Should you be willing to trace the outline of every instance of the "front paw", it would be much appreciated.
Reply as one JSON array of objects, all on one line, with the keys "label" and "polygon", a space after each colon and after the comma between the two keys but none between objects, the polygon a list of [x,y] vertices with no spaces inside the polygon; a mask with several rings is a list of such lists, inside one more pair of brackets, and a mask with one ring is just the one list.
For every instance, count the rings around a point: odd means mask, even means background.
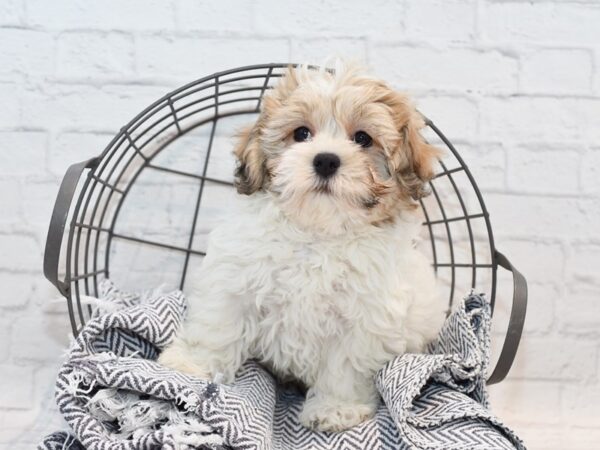
[{"label": "front paw", "polygon": [[162,365],[195,377],[207,380],[213,380],[210,372],[207,368],[193,362],[190,356],[184,352],[179,348],[175,346],[171,346],[164,349],[159,356],[157,362]]},{"label": "front paw", "polygon": [[339,432],[355,426],[372,417],[377,409],[377,403],[350,403],[340,402],[339,400],[323,398],[313,398],[307,400],[300,415],[300,421],[303,425],[316,431]]}]

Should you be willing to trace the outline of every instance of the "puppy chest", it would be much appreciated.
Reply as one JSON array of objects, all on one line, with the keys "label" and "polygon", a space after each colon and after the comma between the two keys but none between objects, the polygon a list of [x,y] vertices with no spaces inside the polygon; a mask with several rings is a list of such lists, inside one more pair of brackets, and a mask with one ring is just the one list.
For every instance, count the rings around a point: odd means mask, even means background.
[{"label": "puppy chest", "polygon": [[300,379],[309,384],[313,383],[326,355],[327,348],[331,342],[340,339],[351,331],[352,327],[338,303],[317,294],[311,296],[306,292],[291,292],[286,296],[282,296],[261,306],[258,311],[258,322],[254,356],[265,362],[279,374]]},{"label": "puppy chest", "polygon": [[391,266],[385,256],[368,245],[359,246],[353,243],[347,245],[312,242],[308,243],[280,241],[276,243],[270,243],[270,248],[278,248],[265,260],[257,261],[247,267],[253,272],[248,276],[260,281],[252,284],[256,287],[256,303],[260,310],[260,315],[268,322],[288,315],[299,320],[322,324],[329,331],[331,321],[342,323],[347,319],[350,309],[353,316],[361,308],[367,310],[373,305],[369,298],[386,296],[397,279]]}]

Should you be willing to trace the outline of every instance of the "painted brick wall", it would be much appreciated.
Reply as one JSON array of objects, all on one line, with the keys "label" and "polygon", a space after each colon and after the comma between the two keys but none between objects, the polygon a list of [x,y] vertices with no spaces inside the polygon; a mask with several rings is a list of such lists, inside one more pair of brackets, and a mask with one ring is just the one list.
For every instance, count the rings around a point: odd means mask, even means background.
[{"label": "painted brick wall", "polygon": [[530,279],[530,311],[518,359],[508,381],[491,389],[494,410],[523,437],[532,449],[597,449],[600,445],[600,130],[600,4],[595,0],[506,0],[389,0],[358,1],[308,0],[290,7],[278,0],[200,2],[191,0],[3,0],[0,4],[0,312],[0,446],[13,449],[30,448],[45,432],[62,427],[53,405],[53,379],[68,338],[65,307],[41,274],[42,254],[48,221],[60,178],[69,164],[97,154],[124,123],[155,99],[184,82],[215,71],[251,63],[278,61],[319,61],[333,53],[366,61],[381,76],[418,97],[420,106],[460,148],[469,149],[469,163],[484,192],[492,217],[498,245]]}]

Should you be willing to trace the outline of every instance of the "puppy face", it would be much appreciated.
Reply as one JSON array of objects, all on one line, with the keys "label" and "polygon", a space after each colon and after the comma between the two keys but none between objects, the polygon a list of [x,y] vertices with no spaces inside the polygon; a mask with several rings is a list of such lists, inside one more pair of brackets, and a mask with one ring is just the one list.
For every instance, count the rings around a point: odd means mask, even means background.
[{"label": "puppy face", "polygon": [[416,208],[416,201],[426,193],[425,184],[432,176],[438,150],[426,143],[419,133],[425,123],[408,98],[390,89],[385,83],[366,76],[358,68],[345,68],[334,72],[303,68],[289,69],[274,89],[265,94],[257,123],[242,132],[235,152],[239,162],[236,174],[236,185],[239,192],[249,195],[261,190],[269,191],[288,218],[301,227],[329,233],[342,233],[354,227],[369,224],[377,225],[395,220],[403,211]]}]

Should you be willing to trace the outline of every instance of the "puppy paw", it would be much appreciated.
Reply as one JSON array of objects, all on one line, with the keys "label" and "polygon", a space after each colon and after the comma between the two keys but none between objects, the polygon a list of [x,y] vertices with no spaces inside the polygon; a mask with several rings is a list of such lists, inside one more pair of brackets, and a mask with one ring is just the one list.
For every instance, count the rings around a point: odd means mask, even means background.
[{"label": "puppy paw", "polygon": [[168,347],[161,352],[157,361],[159,364],[183,373],[207,380],[212,380],[212,376],[210,372],[207,368],[195,363],[186,355],[182,354],[182,352],[177,349],[172,347]]},{"label": "puppy paw", "polygon": [[337,432],[345,430],[359,424],[373,416],[377,408],[377,404],[353,403],[341,403],[338,401],[324,399],[320,400],[307,401],[300,415],[300,422],[305,426],[314,430],[318,431]]}]

